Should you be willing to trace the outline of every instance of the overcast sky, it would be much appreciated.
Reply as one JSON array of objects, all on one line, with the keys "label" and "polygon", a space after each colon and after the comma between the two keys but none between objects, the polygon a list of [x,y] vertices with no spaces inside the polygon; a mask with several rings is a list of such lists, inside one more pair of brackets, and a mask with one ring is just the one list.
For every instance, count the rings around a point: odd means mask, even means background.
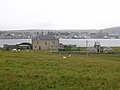
[{"label": "overcast sky", "polygon": [[100,29],[117,26],[120,26],[120,0],[0,0],[0,30],[25,29]]}]

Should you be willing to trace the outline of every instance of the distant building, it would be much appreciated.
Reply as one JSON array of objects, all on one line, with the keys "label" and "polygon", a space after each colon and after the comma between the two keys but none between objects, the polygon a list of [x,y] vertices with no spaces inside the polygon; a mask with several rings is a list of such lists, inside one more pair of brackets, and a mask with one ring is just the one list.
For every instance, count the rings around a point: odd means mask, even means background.
[{"label": "distant building", "polygon": [[95,41],[94,48],[98,50],[97,51],[99,54],[101,51],[100,52],[101,49],[100,42],[97,41],[96,43]]},{"label": "distant building", "polygon": [[62,49],[64,48],[64,45],[61,43],[59,43],[59,48]]},{"label": "distant building", "polygon": [[99,44],[101,43],[97,41],[96,43],[95,41],[94,47],[88,47],[87,50],[91,52],[102,53],[113,53],[114,52],[112,48],[110,47],[103,47]]},{"label": "distant building", "polygon": [[28,43],[20,43],[22,44],[18,44],[19,48],[19,49],[24,50],[28,50],[32,49],[32,44]]},{"label": "distant building", "polygon": [[16,45],[12,45],[4,44],[3,50],[8,50],[8,51],[13,49],[17,49],[18,47]]},{"label": "distant building", "polygon": [[7,51],[14,49],[27,50],[28,50],[32,49],[32,45],[29,43],[19,43],[21,44],[12,45],[4,44],[3,50],[9,50]]},{"label": "distant building", "polygon": [[36,37],[32,39],[32,46],[33,50],[54,50],[59,48],[59,39],[55,37],[52,35],[37,35]]},{"label": "distant building", "polygon": [[103,49],[103,53],[113,53],[114,52],[112,48],[108,47],[106,47]]},{"label": "distant building", "polygon": [[65,49],[66,48],[70,48],[74,49],[77,48],[77,45],[63,45]]},{"label": "distant building", "polygon": [[113,53],[113,49],[110,47],[101,47],[100,42],[96,41],[98,42],[95,42],[94,47],[97,51],[97,53]]}]

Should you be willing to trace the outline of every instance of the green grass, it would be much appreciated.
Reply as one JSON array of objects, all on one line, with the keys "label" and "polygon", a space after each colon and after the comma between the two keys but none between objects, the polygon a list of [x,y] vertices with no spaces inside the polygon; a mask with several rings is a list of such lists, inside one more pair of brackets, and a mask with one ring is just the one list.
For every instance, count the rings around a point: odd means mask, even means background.
[{"label": "green grass", "polygon": [[[119,90],[120,88],[120,55],[118,54],[96,54],[87,56],[85,55],[73,55],[69,58],[68,55],[59,55],[53,54],[48,51],[32,51],[28,52],[24,51],[18,52],[4,51],[0,51],[0,90]],[[68,57],[65,59],[61,58],[64,56]]]},{"label": "green grass", "polygon": [[80,51],[86,51],[86,47],[80,47]]},{"label": "green grass", "polygon": [[120,52],[120,47],[112,47],[112,49],[116,52]]}]

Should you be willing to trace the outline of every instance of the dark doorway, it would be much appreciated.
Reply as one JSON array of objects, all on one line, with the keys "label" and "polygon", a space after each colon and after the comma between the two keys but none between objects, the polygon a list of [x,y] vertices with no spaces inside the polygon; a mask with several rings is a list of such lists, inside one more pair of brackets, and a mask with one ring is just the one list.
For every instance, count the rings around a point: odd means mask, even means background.
[{"label": "dark doorway", "polygon": [[41,47],[39,45],[39,50],[41,50]]}]

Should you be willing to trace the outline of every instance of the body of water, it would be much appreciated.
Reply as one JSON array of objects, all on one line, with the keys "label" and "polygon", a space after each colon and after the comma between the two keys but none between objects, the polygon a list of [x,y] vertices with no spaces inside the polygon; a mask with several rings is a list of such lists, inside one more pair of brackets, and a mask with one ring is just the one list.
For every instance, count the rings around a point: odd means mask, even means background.
[{"label": "body of water", "polygon": [[86,42],[87,44],[87,46],[90,47],[94,46],[94,43],[98,41],[99,43],[100,41],[100,45],[103,46],[111,46],[109,47],[113,46],[116,47],[120,46],[120,39],[60,39],[60,43],[62,43],[66,45],[72,44],[73,46],[74,44],[81,47],[86,47]]},{"label": "body of water", "polygon": [[[61,44],[62,43],[65,45],[76,45],[82,47],[86,47],[86,41],[89,47],[93,46],[96,41],[100,42],[101,46],[114,46],[115,47],[120,46],[120,39],[61,39],[59,40]],[[3,47],[4,44],[14,45],[17,44],[24,43],[22,42],[32,43],[31,39],[0,39],[0,47]]]},{"label": "body of water", "polygon": [[19,44],[24,42],[31,43],[32,43],[31,39],[0,39],[0,47],[3,47],[5,45],[3,44],[14,45]]}]

